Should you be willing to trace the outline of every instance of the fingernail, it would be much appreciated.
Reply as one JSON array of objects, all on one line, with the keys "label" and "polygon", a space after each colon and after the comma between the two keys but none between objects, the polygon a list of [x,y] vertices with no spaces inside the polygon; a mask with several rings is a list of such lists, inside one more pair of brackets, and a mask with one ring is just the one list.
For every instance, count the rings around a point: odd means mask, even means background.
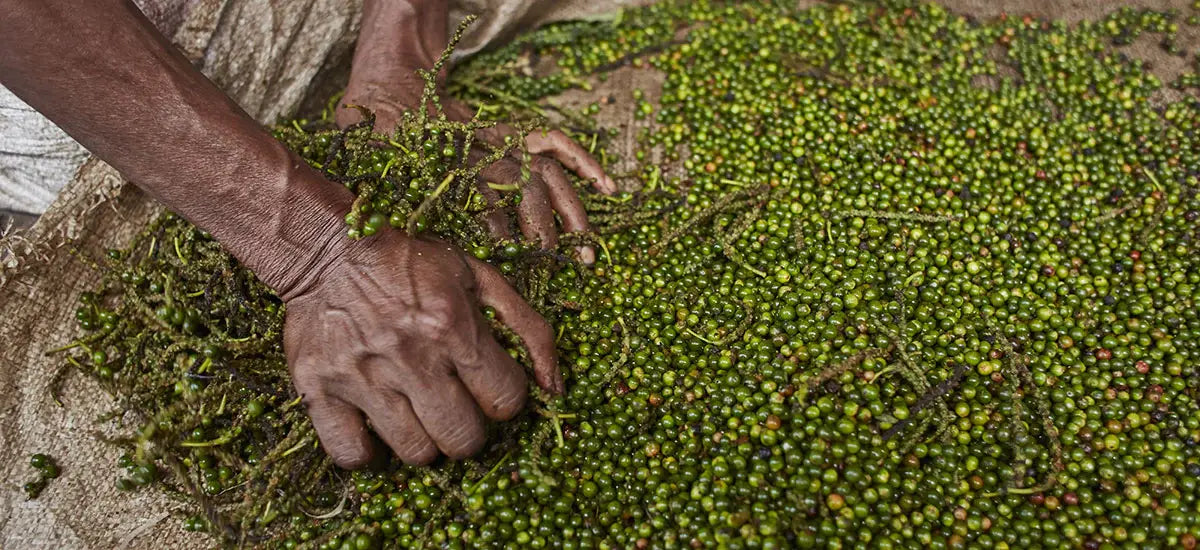
[{"label": "fingernail", "polygon": [[553,394],[561,394],[560,383],[553,374],[539,373],[536,375],[538,386]]},{"label": "fingernail", "polygon": [[612,194],[617,191],[617,187],[614,180],[606,174],[599,183],[600,191],[606,194]]},{"label": "fingernail", "polygon": [[595,252],[593,248],[589,246],[581,246],[576,248],[579,257],[581,262],[586,265],[592,265],[595,261]]}]

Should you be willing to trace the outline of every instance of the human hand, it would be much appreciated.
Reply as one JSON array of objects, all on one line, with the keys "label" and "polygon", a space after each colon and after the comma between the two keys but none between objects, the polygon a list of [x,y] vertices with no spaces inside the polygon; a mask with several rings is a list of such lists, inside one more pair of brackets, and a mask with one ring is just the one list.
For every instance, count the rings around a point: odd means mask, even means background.
[{"label": "human hand", "polygon": [[[358,242],[347,240],[344,218],[354,198],[344,186],[332,184],[282,145],[200,72],[160,34],[132,2],[120,0],[44,0],[3,4],[0,31],[0,81],[157,199],[212,235],[287,303],[284,344],[295,387],[302,395],[323,445],[340,466],[355,467],[368,461],[374,449],[365,422],[406,462],[427,462],[442,452],[453,457],[467,456],[483,445],[483,417],[508,419],[522,408],[527,390],[523,370],[493,338],[479,308],[487,304],[520,337],[532,360],[536,380],[545,390],[560,393],[563,389],[550,328],[508,285],[496,271],[441,242],[412,238],[394,230]],[[409,0],[365,0],[371,8],[406,9]],[[411,0],[423,6],[444,7],[445,1]],[[62,82],[89,82],[89,86],[67,86]]]},{"label": "human hand", "polygon": [[[363,23],[343,104],[365,107],[374,113],[376,131],[391,133],[405,111],[428,108],[422,102],[425,83],[417,72],[434,66],[437,55],[447,44],[445,3],[433,2],[368,0],[364,4]],[[554,213],[558,215],[565,232],[584,232],[590,229],[582,203],[567,177],[564,167],[591,182],[599,192],[610,194],[617,190],[614,181],[605,174],[600,164],[582,147],[559,130],[535,131],[525,136],[516,136],[512,127],[500,126],[478,132],[479,139],[498,147],[508,138],[524,138],[527,151],[531,154],[528,178],[523,178],[520,161],[511,156],[496,162],[481,172],[477,183],[480,194],[494,202],[500,196],[488,183],[502,187],[519,186],[522,195],[517,210],[517,220],[523,236],[547,249],[557,247],[558,235]],[[441,103],[448,118],[464,122],[473,118],[473,112],[457,101],[443,97]],[[355,109],[344,106],[335,114],[338,124],[344,127],[359,121],[362,115]],[[508,239],[508,219],[501,216],[487,220],[496,235]],[[579,260],[589,264],[595,261],[595,252],[590,246],[578,248]],[[444,81],[444,73],[437,75],[438,85]]]},{"label": "human hand", "polygon": [[375,446],[365,423],[407,464],[427,464],[441,453],[455,459],[470,456],[481,449],[485,441],[483,415],[494,420],[509,420],[523,408],[527,393],[526,378],[520,365],[496,342],[480,308],[489,305],[503,323],[520,336],[532,360],[537,384],[548,391],[561,394],[564,383],[556,364],[553,334],[548,324],[524,302],[496,270],[441,241],[409,237],[392,230],[366,240],[345,245],[306,286],[285,297],[287,308],[284,335],[285,349],[294,384],[303,399],[323,447],[340,467],[355,468],[370,462]]},{"label": "human hand", "polygon": [[[560,130],[536,130],[524,136],[526,150],[530,153],[528,178],[522,176],[521,162],[514,154],[504,157],[483,169],[476,182],[479,193],[490,202],[497,202],[501,195],[493,187],[515,187],[521,190],[521,199],[516,208],[517,222],[524,237],[546,249],[557,247],[559,233],[554,219],[557,212],[563,232],[587,232],[590,228],[583,204],[565,172],[564,167],[593,182],[593,188],[610,195],[616,191],[616,185],[599,164],[585,149]],[[394,131],[399,118],[406,109],[422,108],[420,95],[400,86],[389,89],[381,86],[369,86],[370,93],[362,93],[353,80],[346,97],[356,96],[352,103],[371,109],[376,118],[375,129],[383,134]],[[504,146],[505,140],[516,136],[516,130],[504,124],[478,131],[478,138],[496,147]],[[462,122],[470,121],[474,115],[465,105],[450,98],[443,98],[441,102],[448,118]],[[497,212],[487,221],[492,233],[501,238],[511,238],[507,213]],[[595,251],[587,245],[577,249],[580,261],[589,265],[595,261]],[[357,121],[358,113],[348,114],[344,108],[340,113],[339,122],[345,126]],[[477,147],[469,153],[475,162],[483,156],[483,151]]]}]

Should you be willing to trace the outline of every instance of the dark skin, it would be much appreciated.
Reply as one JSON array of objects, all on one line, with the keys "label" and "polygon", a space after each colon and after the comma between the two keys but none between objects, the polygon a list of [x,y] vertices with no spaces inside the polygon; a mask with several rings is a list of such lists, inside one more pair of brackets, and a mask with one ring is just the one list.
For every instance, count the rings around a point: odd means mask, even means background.
[{"label": "dark skin", "polygon": [[[494,269],[444,242],[387,231],[359,242],[346,239],[343,218],[354,198],[343,186],[331,184],[280,144],[182,56],[128,0],[0,0],[0,82],[154,197],[212,235],[286,301],[285,348],[294,384],[304,401],[323,445],[337,464],[349,468],[362,466],[376,455],[373,433],[405,462],[423,465],[443,454],[457,459],[477,452],[485,444],[484,419],[510,420],[526,402],[525,372],[494,339],[479,309],[486,304],[522,338],[531,355],[536,383],[552,393],[564,390],[550,327]],[[421,88],[412,70],[429,66],[447,42],[445,1],[415,0],[368,0],[346,100],[379,112],[378,128],[386,131],[403,109],[417,106]],[[568,231],[587,229],[586,216],[559,163],[593,181],[600,191],[613,191],[612,182],[583,150],[560,133],[527,135],[528,148],[538,155],[517,216],[522,232],[548,246],[556,242],[555,211]],[[485,171],[486,182],[518,182],[517,165],[507,160]],[[355,121],[345,110],[337,118],[342,125]],[[581,259],[591,261],[595,252],[582,248]],[[502,130],[480,137],[503,140]],[[468,116],[456,105],[455,116]]]},{"label": "dark skin", "polygon": [[[416,70],[432,67],[448,42],[447,29],[447,1],[393,0],[364,0],[363,23],[342,108],[336,114],[336,121],[343,127],[362,119],[359,111],[344,105],[362,105],[370,107],[376,115],[376,130],[386,132],[394,127],[402,112],[419,107],[424,85]],[[557,245],[557,231],[554,220],[557,211],[565,231],[574,232],[588,230],[586,214],[564,171],[565,167],[594,182],[597,189],[606,193],[613,193],[617,187],[587,151],[560,131],[534,131],[525,138],[526,146],[533,155],[531,180],[525,184],[517,220],[525,237],[549,247]],[[482,173],[482,181],[503,182],[518,181],[520,165],[510,157],[494,164]],[[471,110],[456,100],[442,98],[448,117],[463,121],[472,118]],[[482,133],[481,138],[495,145],[501,144],[505,136],[514,133],[511,128],[502,126]],[[578,250],[585,263],[594,262],[594,251],[588,246]],[[493,226],[495,232],[505,232],[508,224],[499,219]],[[495,192],[481,184],[480,193],[494,198]],[[445,71],[437,76],[440,84],[445,78]]]}]

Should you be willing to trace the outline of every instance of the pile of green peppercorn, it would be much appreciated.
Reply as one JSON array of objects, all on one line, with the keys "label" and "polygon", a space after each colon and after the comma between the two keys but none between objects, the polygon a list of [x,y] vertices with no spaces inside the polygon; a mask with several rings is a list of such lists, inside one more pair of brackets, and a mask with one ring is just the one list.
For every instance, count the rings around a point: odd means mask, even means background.
[{"label": "pile of green peppercorn", "polygon": [[[109,383],[123,409],[151,411],[126,439],[130,474],[191,496],[199,514],[185,522],[232,545],[331,550],[379,548],[1195,548],[1200,524],[1200,99],[1164,102],[1159,79],[1114,49],[1150,32],[1170,48],[1184,15],[1122,8],[1103,20],[1071,26],[1017,14],[979,22],[931,4],[891,0],[796,9],[788,2],[665,2],[629,11],[612,21],[558,24],[468,61],[451,76],[451,89],[512,116],[555,110],[541,99],[615,70],[658,70],[665,76],[659,101],[635,91],[624,97],[644,119],[635,171],[616,175],[640,190],[612,197],[584,196],[597,234],[573,236],[602,246],[596,266],[582,266],[524,243],[496,241],[474,220],[489,208],[465,186],[437,192],[442,182],[470,175],[459,147],[472,129],[414,116],[393,137],[327,130],[315,121],[277,129],[280,139],[361,198],[347,220],[354,238],[385,230],[432,231],[496,263],[555,327],[568,391],[559,399],[536,398],[527,416],[494,429],[489,448],[474,459],[417,469],[399,464],[351,473],[339,471],[325,458],[290,385],[280,343],[283,307],[208,236],[171,215],[158,221],[129,249],[102,260],[111,280],[79,310],[86,335],[71,352],[71,361]],[[608,135],[586,126],[589,109],[567,114],[568,128],[604,149]],[[560,64],[548,78],[510,70],[535,57],[554,55]]]}]

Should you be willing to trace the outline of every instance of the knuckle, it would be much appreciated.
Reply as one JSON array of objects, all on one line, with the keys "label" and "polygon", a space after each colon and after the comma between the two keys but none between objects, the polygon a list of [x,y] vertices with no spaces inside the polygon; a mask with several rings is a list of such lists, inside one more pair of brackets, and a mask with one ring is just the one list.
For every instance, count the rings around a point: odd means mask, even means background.
[{"label": "knuckle", "polygon": [[462,459],[473,455],[481,450],[485,441],[482,427],[477,419],[460,422],[452,426],[444,433],[442,438],[443,452],[452,459]]},{"label": "knuckle", "polygon": [[314,369],[304,377],[307,385],[319,391],[331,388],[331,384],[339,380],[345,383],[345,376],[350,373],[343,372],[344,368],[333,366],[321,369]]},{"label": "knuckle", "polygon": [[293,385],[307,407],[311,408],[314,402],[320,399],[319,392],[320,385],[317,375],[306,369],[295,369],[292,373],[292,379]]},{"label": "knuckle", "polygon": [[426,465],[434,461],[439,454],[438,449],[427,441],[421,441],[412,443],[400,449],[395,449],[397,456],[406,464],[416,466]]},{"label": "knuckle", "polygon": [[486,367],[486,361],[477,344],[460,347],[454,354],[456,368],[465,369],[478,369]]},{"label": "knuckle", "polygon": [[293,384],[309,417],[332,418],[337,416],[337,399],[325,379],[318,373],[313,373],[303,376],[293,376]]},{"label": "knuckle", "polygon": [[495,419],[502,421],[509,420],[518,414],[524,407],[527,397],[525,392],[521,390],[517,390],[501,396],[497,397],[492,407],[495,414]]},{"label": "knuckle", "polygon": [[498,161],[491,166],[488,170],[488,177],[500,180],[498,183],[506,183],[518,180],[520,173],[520,165],[511,159],[506,158]]},{"label": "knuckle", "polygon": [[303,388],[300,380],[294,378],[293,382],[303,405],[310,416],[315,412],[320,412],[324,407],[324,396],[319,393],[313,388]]},{"label": "knuckle", "polygon": [[331,452],[331,456],[334,462],[341,468],[349,470],[355,470],[363,467],[369,462],[370,458],[368,454],[364,452],[339,453]]},{"label": "knuckle", "polygon": [[523,190],[526,195],[532,195],[532,198],[538,201],[540,205],[549,208],[549,204],[546,200],[548,197],[548,186],[543,176],[539,173],[533,173]]},{"label": "knuckle", "polygon": [[327,449],[328,453],[334,462],[340,467],[347,469],[357,469],[363,467],[370,461],[371,457],[370,449],[368,448],[355,438],[344,438],[332,442]]},{"label": "knuckle", "polygon": [[446,300],[430,300],[419,310],[413,313],[414,320],[423,333],[431,337],[441,339],[455,332],[461,325],[457,309]]}]

